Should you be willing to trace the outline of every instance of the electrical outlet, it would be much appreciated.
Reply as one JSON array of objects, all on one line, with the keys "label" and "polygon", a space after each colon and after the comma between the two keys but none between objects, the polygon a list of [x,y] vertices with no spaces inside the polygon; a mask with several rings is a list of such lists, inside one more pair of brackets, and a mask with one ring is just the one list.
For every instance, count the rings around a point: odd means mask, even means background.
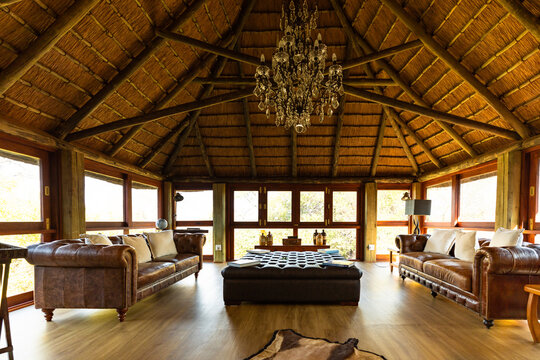
[{"label": "electrical outlet", "polygon": [[216,244],[215,247],[216,252],[217,251],[221,251],[222,250],[221,245],[222,244]]},{"label": "electrical outlet", "polygon": [[375,245],[373,244],[368,244],[368,250],[372,251],[375,250]]}]

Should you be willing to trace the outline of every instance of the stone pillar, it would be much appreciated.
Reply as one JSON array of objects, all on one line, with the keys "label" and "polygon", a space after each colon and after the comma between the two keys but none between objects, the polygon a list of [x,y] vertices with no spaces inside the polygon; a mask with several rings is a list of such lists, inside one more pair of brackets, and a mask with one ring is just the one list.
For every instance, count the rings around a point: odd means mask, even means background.
[{"label": "stone pillar", "polygon": [[[213,184],[213,246],[214,262],[226,262],[226,184]],[[218,250],[219,246],[221,250]]]},{"label": "stone pillar", "polygon": [[61,150],[58,152],[59,174],[59,185],[60,223],[58,237],[61,239],[70,239],[79,238],[80,234],[86,233],[85,218],[85,204],[84,181],[84,157],[82,153],[77,152],[70,150]]},{"label": "stone pillar", "polygon": [[519,224],[520,197],[521,179],[521,168],[522,152],[518,150],[504,153],[498,156],[497,161],[497,192],[496,205],[495,228],[503,227],[511,229]]},{"label": "stone pillar", "polygon": [[[364,255],[365,253],[364,260],[368,262],[376,262],[376,249],[375,251],[377,235],[377,184],[373,182],[365,184],[365,194],[364,239]],[[373,245],[373,250],[370,250],[370,245]]]}]

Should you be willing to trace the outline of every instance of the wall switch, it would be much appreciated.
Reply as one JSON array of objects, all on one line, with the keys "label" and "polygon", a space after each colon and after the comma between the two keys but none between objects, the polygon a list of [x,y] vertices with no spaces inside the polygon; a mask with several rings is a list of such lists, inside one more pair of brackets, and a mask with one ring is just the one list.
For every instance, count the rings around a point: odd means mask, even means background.
[{"label": "wall switch", "polygon": [[216,252],[217,251],[221,251],[222,250],[221,245],[222,244],[216,244],[215,247]]},{"label": "wall switch", "polygon": [[373,244],[368,244],[368,250],[372,251],[375,250],[375,245]]}]

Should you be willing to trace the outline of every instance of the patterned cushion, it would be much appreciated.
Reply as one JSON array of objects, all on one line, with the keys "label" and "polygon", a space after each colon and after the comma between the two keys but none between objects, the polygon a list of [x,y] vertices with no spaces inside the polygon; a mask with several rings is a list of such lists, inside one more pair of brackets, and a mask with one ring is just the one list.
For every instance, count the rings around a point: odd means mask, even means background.
[{"label": "patterned cushion", "polygon": [[322,264],[334,259],[339,260],[345,260],[341,255],[333,254],[324,254],[316,252],[306,251],[308,252],[285,252],[277,251],[264,254],[254,254],[248,253],[241,259],[258,259],[261,263],[257,268],[279,268],[283,269],[290,268],[322,268]]}]

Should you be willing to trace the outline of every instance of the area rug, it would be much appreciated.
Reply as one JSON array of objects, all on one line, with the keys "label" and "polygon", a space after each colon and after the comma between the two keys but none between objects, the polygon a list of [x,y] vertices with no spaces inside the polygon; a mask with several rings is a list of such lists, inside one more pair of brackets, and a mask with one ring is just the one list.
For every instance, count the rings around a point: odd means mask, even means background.
[{"label": "area rug", "polygon": [[385,359],[383,356],[367,351],[356,348],[359,339],[351,338],[344,343],[334,342],[324,339],[306,337],[290,329],[284,329],[275,331],[270,341],[265,347],[255,354],[244,360],[346,360],[358,360]]}]

